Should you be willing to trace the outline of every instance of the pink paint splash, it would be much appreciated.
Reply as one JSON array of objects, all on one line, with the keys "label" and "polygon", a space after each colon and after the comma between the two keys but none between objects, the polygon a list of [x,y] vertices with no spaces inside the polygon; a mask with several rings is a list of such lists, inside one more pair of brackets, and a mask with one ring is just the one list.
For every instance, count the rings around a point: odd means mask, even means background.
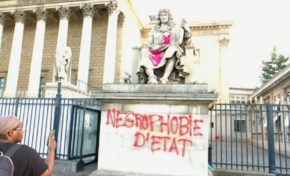
[{"label": "pink paint splash", "polygon": [[169,35],[164,37],[164,44],[170,44],[171,42],[171,34],[169,34]]},{"label": "pink paint splash", "polygon": [[[163,57],[164,53],[162,51],[158,50],[152,50],[150,51],[151,55],[151,60],[154,66],[158,66],[160,63]],[[163,42],[163,44],[170,44],[171,42],[171,34],[170,34],[166,36],[165,35]]]}]

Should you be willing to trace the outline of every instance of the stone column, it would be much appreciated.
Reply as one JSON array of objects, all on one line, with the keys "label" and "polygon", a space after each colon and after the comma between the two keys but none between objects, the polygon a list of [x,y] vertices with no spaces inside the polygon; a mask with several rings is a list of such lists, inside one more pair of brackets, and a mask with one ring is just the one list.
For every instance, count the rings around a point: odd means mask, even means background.
[{"label": "stone column", "polygon": [[58,36],[57,41],[57,45],[56,50],[58,50],[62,45],[66,46],[67,45],[68,29],[68,21],[70,13],[70,12],[69,8],[65,7],[62,7],[58,9],[58,13],[60,18],[59,25]]},{"label": "stone column", "polygon": [[24,11],[16,10],[14,14],[15,21],[15,25],[13,37],[12,45],[9,63],[7,79],[7,82],[4,95],[8,97],[12,97],[16,96],[18,81],[20,67],[21,55],[23,39],[24,29],[24,23],[25,15]]},{"label": "stone column", "polygon": [[77,85],[79,89],[79,90],[87,92],[88,86],[87,88],[88,83],[89,70],[90,60],[91,40],[92,32],[92,28],[93,10],[93,6],[90,4],[86,4],[82,7],[83,15],[83,22],[82,31],[81,42],[79,60],[77,80]]},{"label": "stone column", "polygon": [[2,44],[2,40],[4,25],[4,21],[5,15],[2,13],[0,13],[0,54],[1,52]]},{"label": "stone column", "polygon": [[111,2],[108,6],[109,16],[108,23],[107,36],[105,52],[104,70],[103,75],[103,83],[112,83],[114,82],[115,70],[116,57],[117,41],[117,28],[118,16],[119,12],[117,9],[117,2],[115,1],[111,1]]},{"label": "stone column", "polygon": [[38,95],[39,88],[40,84],[41,71],[43,55],[44,43],[45,34],[46,20],[47,14],[45,10],[41,9],[37,9],[36,12],[37,22],[33,48],[32,59],[31,63],[29,80],[28,91],[28,96],[33,97],[37,97]]},{"label": "stone column", "polygon": [[217,91],[219,95],[219,101],[226,103],[225,101],[229,100],[228,99],[228,84],[224,78],[225,74],[224,73],[224,62],[226,57],[228,45],[230,40],[224,37],[220,39],[219,40],[219,48],[218,73],[218,84]]}]

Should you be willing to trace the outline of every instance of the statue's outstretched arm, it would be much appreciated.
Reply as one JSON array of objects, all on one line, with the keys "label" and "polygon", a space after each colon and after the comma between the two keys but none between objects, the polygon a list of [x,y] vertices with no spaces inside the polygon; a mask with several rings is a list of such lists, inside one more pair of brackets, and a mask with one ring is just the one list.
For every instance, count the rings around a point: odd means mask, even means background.
[{"label": "statue's outstretched arm", "polygon": [[189,32],[190,34],[191,31],[189,26],[188,25],[186,20],[184,19],[182,19],[181,23],[181,27],[186,31],[184,32]]},{"label": "statue's outstretched arm", "polygon": [[178,45],[181,45],[184,39],[184,30],[183,27],[180,31],[179,37],[180,36],[178,41]]},{"label": "statue's outstretched arm", "polygon": [[187,23],[184,19],[182,19],[181,26],[182,27],[184,31],[183,38],[184,45],[191,45],[191,36],[192,38],[191,30]]}]

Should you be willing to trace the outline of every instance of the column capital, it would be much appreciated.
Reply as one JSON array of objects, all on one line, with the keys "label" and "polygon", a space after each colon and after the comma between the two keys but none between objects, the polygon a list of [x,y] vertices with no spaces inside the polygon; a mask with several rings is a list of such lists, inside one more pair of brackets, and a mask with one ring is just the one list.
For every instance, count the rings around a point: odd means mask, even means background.
[{"label": "column capital", "polygon": [[5,19],[5,14],[4,13],[0,13],[0,23],[3,23]]},{"label": "column capital", "polygon": [[23,22],[23,24],[26,16],[26,15],[24,11],[22,10],[16,10],[14,13],[14,18],[16,22]]},{"label": "column capital", "polygon": [[36,12],[35,10],[37,20],[44,20],[45,21],[47,17],[47,11],[46,10],[42,8],[38,8],[37,10],[36,8]]},{"label": "column capital", "polygon": [[229,43],[229,39],[224,37],[225,38],[220,39],[219,42],[220,46],[223,47],[227,47]]},{"label": "column capital", "polygon": [[87,3],[83,5],[85,6],[82,7],[83,16],[85,17],[86,16],[93,16],[94,10],[93,6],[92,5],[92,4]]},{"label": "column capital", "polygon": [[116,0],[111,0],[109,4],[107,6],[109,14],[109,15],[116,11],[116,10],[118,6],[118,4]]},{"label": "column capital", "polygon": [[69,18],[70,13],[70,9],[67,7],[62,7],[64,6],[60,7],[58,10],[58,13],[60,18]]}]

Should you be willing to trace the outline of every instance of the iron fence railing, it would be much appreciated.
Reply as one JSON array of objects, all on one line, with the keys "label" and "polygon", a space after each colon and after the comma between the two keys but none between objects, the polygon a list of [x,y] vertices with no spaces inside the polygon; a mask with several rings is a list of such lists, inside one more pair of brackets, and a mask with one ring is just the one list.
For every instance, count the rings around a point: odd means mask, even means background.
[{"label": "iron fence railing", "polygon": [[242,170],[274,173],[278,175],[290,175],[290,135],[289,137],[290,127],[289,121],[290,115],[290,105],[270,104],[266,105],[256,104],[217,104],[214,108],[210,110],[210,119],[211,123],[209,149],[209,162],[213,167],[221,169]]},{"label": "iron fence railing", "polygon": [[[23,123],[25,130],[25,134],[22,143],[32,147],[44,157],[48,154],[48,148],[47,146],[48,136],[51,129],[56,129],[57,148],[56,157],[60,159],[70,160],[74,159],[79,161],[79,169],[82,169],[83,164],[86,162],[93,162],[97,160],[98,144],[100,121],[100,109],[101,107],[99,101],[92,99],[71,99],[58,97],[56,98],[0,98],[0,116],[16,115]],[[58,114],[59,118],[55,118]]]}]

